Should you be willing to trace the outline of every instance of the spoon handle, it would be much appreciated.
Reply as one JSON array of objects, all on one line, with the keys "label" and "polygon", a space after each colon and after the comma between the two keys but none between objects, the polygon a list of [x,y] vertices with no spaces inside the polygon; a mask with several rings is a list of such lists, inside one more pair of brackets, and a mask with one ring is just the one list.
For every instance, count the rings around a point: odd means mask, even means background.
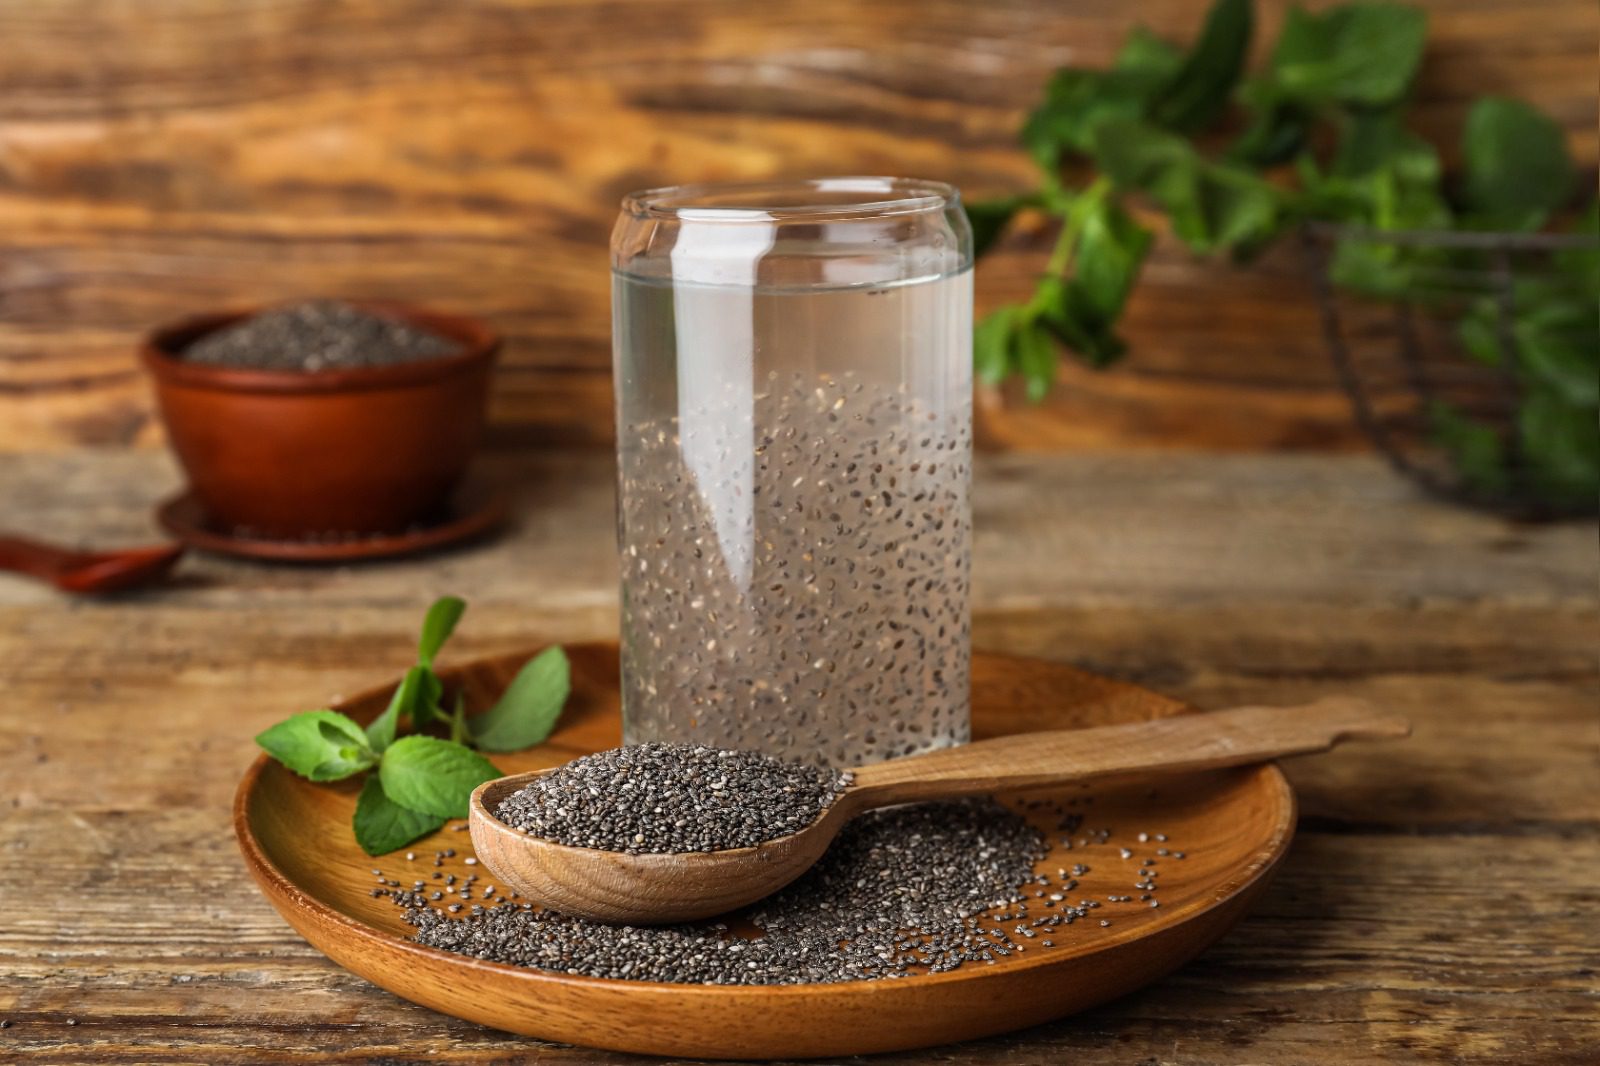
[{"label": "spoon handle", "polygon": [[50,582],[79,556],[77,552],[21,537],[0,534],[0,569],[30,575]]},{"label": "spoon handle", "polygon": [[1397,738],[1410,735],[1410,723],[1356,697],[1333,696],[1295,707],[1247,707],[1103,727],[1016,734],[862,767],[855,771],[857,800],[863,807],[962,796],[1114,776],[1205,770],[1262,762],[1283,756],[1325,751],[1344,740]]}]

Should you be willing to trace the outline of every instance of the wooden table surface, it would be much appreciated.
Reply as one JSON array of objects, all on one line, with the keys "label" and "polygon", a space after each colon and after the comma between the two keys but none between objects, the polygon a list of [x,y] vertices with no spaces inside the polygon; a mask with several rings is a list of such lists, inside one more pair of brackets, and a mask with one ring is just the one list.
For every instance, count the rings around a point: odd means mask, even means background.
[{"label": "wooden table surface", "polygon": [[[1600,625],[1594,524],[1521,528],[1424,500],[1367,457],[993,457],[979,463],[975,581],[977,645],[1081,663],[1211,707],[1348,690],[1412,716],[1416,736],[1404,744],[1352,748],[1288,767],[1303,802],[1300,834],[1277,882],[1245,923],[1196,961],[1144,991],[1083,1016],[997,1039],[876,1059],[884,1064],[1589,1063],[1600,1041]],[[298,570],[192,557],[168,590],[90,604],[0,576],[0,905],[0,1062],[605,1062],[621,1055],[517,1039],[409,1005],[343,971],[303,944],[249,884],[228,829],[230,795],[260,729],[283,715],[398,676],[427,601],[453,591],[472,603],[449,655],[509,652],[533,641],[611,635],[615,625],[610,464],[603,455],[496,456],[490,464],[519,487],[520,521],[498,542],[419,562]],[[8,528],[105,544],[150,537],[149,503],[177,482],[161,453],[84,451],[7,458],[0,471]]]}]

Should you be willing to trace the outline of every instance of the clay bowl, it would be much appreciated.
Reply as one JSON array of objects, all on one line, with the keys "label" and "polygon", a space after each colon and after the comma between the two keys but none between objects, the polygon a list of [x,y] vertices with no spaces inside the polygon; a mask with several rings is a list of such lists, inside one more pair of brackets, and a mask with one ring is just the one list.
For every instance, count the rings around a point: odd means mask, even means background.
[{"label": "clay bowl", "polygon": [[229,368],[189,363],[180,358],[184,348],[203,335],[258,313],[253,309],[197,317],[154,331],[141,350],[171,442],[194,493],[216,526],[250,530],[253,534],[288,539],[332,533],[375,534],[400,532],[434,514],[460,479],[482,436],[491,368],[501,342],[486,326],[470,319],[391,304],[355,303],[358,308],[405,321],[456,341],[462,350],[446,357],[389,366],[310,373]]}]

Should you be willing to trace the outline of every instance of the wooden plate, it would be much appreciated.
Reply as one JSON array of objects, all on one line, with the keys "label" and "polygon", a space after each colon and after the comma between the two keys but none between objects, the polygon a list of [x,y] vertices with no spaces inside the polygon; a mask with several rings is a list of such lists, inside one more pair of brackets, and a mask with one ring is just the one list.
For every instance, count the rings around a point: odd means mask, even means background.
[{"label": "wooden plate", "polygon": [[[1260,892],[1289,845],[1296,814],[1292,791],[1275,765],[1195,775],[1115,790],[1096,789],[1071,851],[1056,847],[1039,869],[1088,864],[1075,896],[1138,895],[1134,870],[1160,846],[1186,856],[1159,858],[1159,909],[1144,903],[1105,903],[1095,913],[1113,922],[1083,921],[1051,931],[1056,945],[940,974],[847,984],[758,987],[679,985],[584,978],[491,963],[418,946],[391,900],[370,897],[375,866],[403,884],[431,877],[434,851],[456,849],[444,871],[465,874],[469,835],[447,828],[414,846],[414,863],[401,852],[373,860],[355,845],[349,825],[358,787],[310,784],[262,757],[248,770],[237,792],[233,822],[246,862],[268,898],[296,930],[337,963],[406,999],[484,1025],[556,1041],[644,1053],[720,1058],[751,1058],[847,1055],[927,1046],[999,1033],[1067,1015],[1127,993],[1183,964],[1233,925]],[[1034,660],[979,654],[974,660],[974,732],[979,736],[1147,719],[1186,712],[1186,706],[1136,686]],[[620,742],[616,644],[569,645],[575,689],[559,729],[544,746],[493,761],[508,773],[547,767]],[[475,662],[445,674],[446,682],[463,684],[471,708],[487,706],[532,652]],[[363,721],[380,711],[391,696],[388,686],[348,700],[342,709]],[[1111,829],[1108,843],[1081,845],[1084,832]],[[1139,832],[1166,834],[1167,842],[1138,843]]]},{"label": "wooden plate", "polygon": [[469,541],[493,531],[507,516],[507,501],[504,494],[470,482],[459,490],[435,519],[399,533],[355,536],[326,539],[281,539],[243,534],[219,526],[189,489],[160,502],[155,512],[158,523],[177,540],[202,551],[251,559],[303,563],[345,563],[418,554]]}]

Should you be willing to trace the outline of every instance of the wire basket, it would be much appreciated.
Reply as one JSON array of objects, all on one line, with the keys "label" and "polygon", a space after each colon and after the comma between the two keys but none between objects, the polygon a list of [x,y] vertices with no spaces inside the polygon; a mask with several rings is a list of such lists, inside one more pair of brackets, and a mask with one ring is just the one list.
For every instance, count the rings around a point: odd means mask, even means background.
[{"label": "wire basket", "polygon": [[1301,233],[1317,290],[1327,346],[1360,427],[1395,468],[1435,495],[1517,519],[1542,520],[1600,513],[1600,495],[1589,482],[1600,445],[1594,394],[1600,382],[1600,299],[1589,274],[1574,268],[1574,256],[1600,256],[1600,238],[1585,235],[1361,230],[1311,223]]}]

